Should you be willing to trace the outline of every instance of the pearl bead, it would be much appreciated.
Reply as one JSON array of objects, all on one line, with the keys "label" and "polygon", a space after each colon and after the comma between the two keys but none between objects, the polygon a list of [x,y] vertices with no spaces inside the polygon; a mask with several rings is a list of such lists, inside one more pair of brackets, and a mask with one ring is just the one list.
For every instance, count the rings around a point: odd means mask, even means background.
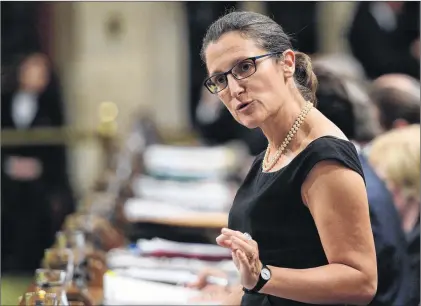
[{"label": "pearl bead", "polygon": [[306,105],[301,112],[288,133],[286,137],[279,148],[275,153],[273,159],[269,162],[269,144],[266,150],[262,163],[262,167],[265,172],[269,171],[276,164],[286,148],[298,130],[307,115],[313,106],[313,104],[308,101]]}]

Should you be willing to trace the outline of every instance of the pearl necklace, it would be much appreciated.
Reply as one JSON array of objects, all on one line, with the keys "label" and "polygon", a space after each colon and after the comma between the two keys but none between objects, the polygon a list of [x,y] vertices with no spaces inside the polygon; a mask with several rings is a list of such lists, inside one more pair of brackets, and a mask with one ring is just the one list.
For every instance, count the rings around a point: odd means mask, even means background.
[{"label": "pearl necklace", "polygon": [[264,172],[268,172],[276,164],[290,142],[297,132],[310,110],[312,109],[313,105],[311,102],[307,101],[305,106],[300,113],[298,117],[295,121],[292,127],[281,145],[277,150],[273,159],[269,162],[269,144],[266,150],[264,158],[262,164],[262,168]]}]

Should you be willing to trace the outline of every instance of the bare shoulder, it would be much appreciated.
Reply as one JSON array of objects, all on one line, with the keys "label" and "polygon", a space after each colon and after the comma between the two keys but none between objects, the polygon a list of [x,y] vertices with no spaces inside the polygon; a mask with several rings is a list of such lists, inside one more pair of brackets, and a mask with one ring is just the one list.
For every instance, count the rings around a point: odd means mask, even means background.
[{"label": "bare shoulder", "polygon": [[301,189],[303,198],[306,205],[311,204],[311,199],[319,197],[319,193],[329,193],[331,197],[338,197],[338,200],[343,197],[348,193],[359,195],[364,198],[366,198],[366,191],[364,181],[361,175],[352,169],[348,168],[336,161],[330,160],[325,160],[316,164],[305,179]]}]

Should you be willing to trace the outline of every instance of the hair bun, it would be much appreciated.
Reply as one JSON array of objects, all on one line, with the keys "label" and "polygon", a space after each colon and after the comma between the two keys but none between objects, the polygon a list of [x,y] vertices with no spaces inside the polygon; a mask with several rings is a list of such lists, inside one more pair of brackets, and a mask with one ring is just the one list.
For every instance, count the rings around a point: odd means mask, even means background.
[{"label": "hair bun", "polygon": [[316,106],[317,101],[316,96],[317,87],[318,83],[316,75],[314,74],[311,59],[308,55],[302,52],[295,51],[295,64],[296,68],[295,77],[298,84],[297,84],[305,99],[311,101]]}]

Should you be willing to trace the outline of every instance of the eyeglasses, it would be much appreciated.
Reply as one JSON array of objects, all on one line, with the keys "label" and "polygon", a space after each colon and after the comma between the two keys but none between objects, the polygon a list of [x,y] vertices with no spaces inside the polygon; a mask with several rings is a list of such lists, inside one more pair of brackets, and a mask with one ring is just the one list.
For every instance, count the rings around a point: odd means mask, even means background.
[{"label": "eyeglasses", "polygon": [[277,55],[283,52],[276,52],[274,53],[270,53],[245,59],[238,63],[228,71],[223,73],[219,73],[212,76],[208,78],[204,81],[204,86],[213,94],[218,93],[224,89],[228,86],[228,82],[227,75],[232,74],[235,79],[239,80],[247,78],[254,74],[257,70],[256,65],[256,60],[265,57]]}]

